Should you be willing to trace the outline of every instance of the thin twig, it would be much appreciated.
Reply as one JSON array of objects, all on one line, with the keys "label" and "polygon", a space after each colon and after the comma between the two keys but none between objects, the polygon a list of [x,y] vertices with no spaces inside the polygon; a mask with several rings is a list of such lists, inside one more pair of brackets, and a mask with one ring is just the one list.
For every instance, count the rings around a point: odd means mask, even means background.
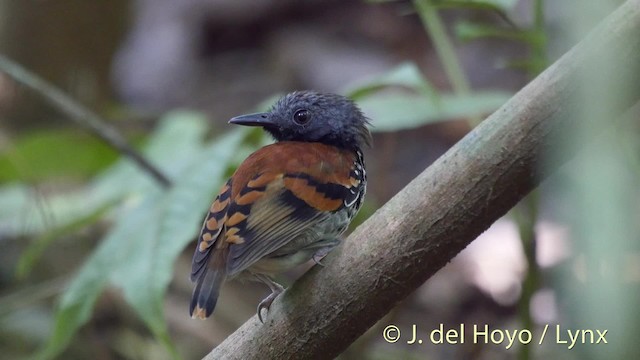
[{"label": "thin twig", "polygon": [[414,2],[424,26],[427,30],[436,50],[438,56],[455,93],[460,94],[466,94],[470,92],[470,86],[463,69],[457,56],[452,42],[447,33],[442,20],[431,0],[415,0]]},{"label": "thin twig", "polygon": [[[520,210],[520,216],[515,217],[526,260],[528,265],[527,272],[522,284],[522,293],[518,304],[520,324],[527,329],[533,329],[535,325],[531,312],[532,298],[541,286],[541,271],[537,256],[537,248],[539,240],[535,228],[538,219],[539,201],[539,195],[537,189],[520,203],[520,207],[516,209],[516,215]],[[533,78],[543,71],[548,64],[546,53],[546,35],[544,31],[544,5],[543,0],[534,0],[533,5],[534,20],[533,28],[538,40],[531,45],[532,53],[532,59],[529,71]],[[533,347],[521,346],[518,353],[518,359],[527,360],[532,358]]]},{"label": "thin twig", "polygon": [[138,152],[112,127],[108,123],[95,113],[77,102],[64,92],[23,67],[2,54],[0,54],[0,70],[8,75],[17,82],[29,88],[33,91],[39,94],[48,102],[55,107],[59,109],[72,120],[89,131],[126,156],[136,163],[140,168],[148,173],[164,187],[169,187],[172,183],[165,175]]},{"label": "thin twig", "polygon": [[[460,61],[457,55],[452,41],[447,33],[446,28],[442,20],[437,8],[432,2],[432,0],[414,0],[414,4],[417,10],[419,16],[433,43],[434,47],[449,81],[455,94],[462,95],[469,94],[471,90],[470,85]],[[482,120],[477,116],[472,116],[468,120],[472,127],[477,125]]]},{"label": "thin twig", "polygon": [[514,30],[519,31],[521,30],[519,26],[510,18],[506,12],[501,9],[497,8],[493,8],[492,11],[501,19]]}]

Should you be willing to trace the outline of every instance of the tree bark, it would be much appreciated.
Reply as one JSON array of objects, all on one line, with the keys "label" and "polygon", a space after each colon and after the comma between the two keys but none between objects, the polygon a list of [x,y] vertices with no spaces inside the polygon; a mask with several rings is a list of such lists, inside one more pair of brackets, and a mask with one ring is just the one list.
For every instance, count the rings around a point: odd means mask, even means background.
[{"label": "tree bark", "polygon": [[572,115],[580,105],[578,86],[598,86],[580,75],[592,71],[608,71],[616,76],[612,81],[624,85],[626,90],[616,97],[616,103],[606,107],[602,120],[616,118],[640,99],[640,0],[629,0],[610,15],[582,41],[518,93],[415,179],[364,223],[335,251],[323,260],[324,266],[315,266],[273,303],[264,325],[253,317],[212,351],[204,359],[301,359],[331,358],[338,355],[378,320],[429,278],[572,155],[564,153],[541,166],[545,153],[581,120]]}]

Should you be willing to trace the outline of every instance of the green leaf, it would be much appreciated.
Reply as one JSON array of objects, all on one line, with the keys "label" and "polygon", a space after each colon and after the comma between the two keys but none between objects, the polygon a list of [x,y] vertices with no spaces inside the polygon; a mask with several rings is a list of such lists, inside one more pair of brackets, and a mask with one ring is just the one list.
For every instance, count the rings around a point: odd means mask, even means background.
[{"label": "green leaf", "polygon": [[71,193],[45,196],[38,188],[17,183],[0,188],[0,235],[11,237],[25,236],[31,238],[57,231],[87,218],[87,214],[95,213],[117,200],[113,197],[98,198],[97,194],[88,189],[84,189]]},{"label": "green leaf", "polygon": [[435,5],[442,7],[460,7],[469,8],[488,9],[492,9],[499,10],[505,12],[510,10],[514,7],[518,0],[440,0],[438,1],[434,1]]},{"label": "green leaf", "polygon": [[0,188],[0,235],[7,236],[13,235],[21,232],[21,228],[26,225],[20,219],[29,210],[25,208],[25,204],[28,204],[31,198],[30,188],[24,184],[18,183],[11,183]]},{"label": "green leaf", "polygon": [[94,211],[88,211],[85,216],[75,219],[69,223],[52,230],[39,235],[21,255],[16,268],[16,276],[22,279],[29,275],[33,267],[40,258],[48,246],[56,239],[68,234],[73,233],[83,228],[88,225],[98,221],[111,206],[113,204],[108,204]]},{"label": "green leaf", "polygon": [[[85,189],[70,193],[45,196],[36,188],[17,183],[0,187],[0,234],[8,236],[30,236],[51,231],[71,224],[87,217],[87,213],[95,212],[114,202],[127,196],[139,196],[153,189],[158,189],[159,185],[148,174],[141,172],[129,159],[123,158],[97,176],[95,180]],[[166,115],[160,123],[157,129],[151,136],[143,154],[171,178],[180,176],[191,158],[198,156],[202,146],[202,141],[207,131],[206,120],[202,115],[183,111],[176,111]]]},{"label": "green leaf", "polygon": [[420,91],[429,94],[435,93],[432,87],[424,77],[417,66],[413,63],[405,62],[385,73],[359,83],[348,87],[344,92],[349,97],[355,100],[359,100],[385,87],[404,87],[416,91]]},{"label": "green leaf", "polygon": [[61,352],[73,338],[74,334],[88,319],[99,295],[109,283],[121,287],[125,298],[137,311],[156,337],[162,342],[172,356],[178,357],[167,332],[162,310],[163,297],[171,277],[174,260],[187,243],[195,237],[207,208],[236,154],[245,152],[241,144],[250,132],[238,130],[209,145],[202,143],[207,130],[206,119],[198,114],[180,111],[166,114],[150,138],[143,152],[146,157],[174,181],[174,186],[166,192],[147,174],[143,172],[127,159],[123,158],[96,178],[87,188],[71,193],[45,196],[36,189],[22,184],[8,185],[0,188],[0,234],[13,236],[42,234],[23,254],[20,268],[23,275],[39,257],[56,236],[79,228],[98,219],[106,211],[118,204],[114,225],[95,251],[78,272],[61,298],[56,315],[53,333],[45,347],[36,355],[40,358],[52,358]]},{"label": "green leaf", "polygon": [[382,94],[371,96],[359,101],[360,106],[368,117],[372,119],[373,131],[394,131],[419,127],[431,123],[452,119],[468,118],[489,113],[501,106],[510,97],[510,93],[500,92],[475,92],[468,95],[441,94],[438,98],[428,98],[423,96],[408,94]]},{"label": "green leaf", "polygon": [[545,40],[541,38],[539,33],[535,31],[518,30],[501,28],[491,25],[481,24],[465,21],[459,21],[455,26],[454,30],[457,37],[463,41],[469,41],[481,38],[496,38],[509,39],[524,42],[530,44],[537,44]]},{"label": "green leaf", "polygon": [[[171,179],[181,176],[190,161],[201,149],[203,140],[208,130],[206,118],[202,114],[186,111],[172,111],[164,116],[151,136],[143,152],[145,157]],[[121,196],[125,194],[141,194],[151,189],[160,189],[159,184],[148,174],[143,172],[127,158],[122,158],[119,162],[98,177],[92,187],[92,191],[98,198],[111,198]]]},{"label": "green leaf", "polygon": [[67,289],[62,297],[55,316],[54,328],[44,348],[36,354],[35,359],[51,359],[64,350],[73,337],[78,328],[88,320],[97,298],[106,285],[109,266],[113,258],[106,257],[111,250],[118,250],[105,246],[105,241],[89,259]]},{"label": "green leaf", "polygon": [[0,182],[17,181],[39,181],[53,177],[67,176],[85,178],[93,175],[97,172],[115,161],[118,153],[99,140],[86,134],[72,131],[50,130],[51,131],[31,133],[18,138],[10,148],[0,154]]},{"label": "green leaf", "polygon": [[[119,201],[128,197],[141,197],[151,191],[158,191],[159,185],[147,174],[142,172],[128,159],[123,158],[99,175],[87,188],[69,194],[57,194],[45,197],[38,189],[19,184],[13,184],[0,188],[0,235],[15,237],[24,236],[34,239],[19,260],[18,275],[23,277],[55,238],[99,220],[103,214]],[[207,131],[206,120],[201,114],[183,111],[174,111],[163,117],[157,129],[151,136],[143,153],[164,172],[172,177],[178,177],[193,158],[197,157],[202,149],[202,142]]]},{"label": "green leaf", "polygon": [[119,164],[101,178],[93,189],[106,198],[111,198],[119,192],[113,186],[135,189],[119,207],[115,224],[90,259],[84,264],[64,295],[57,313],[53,336],[40,354],[43,358],[52,358],[66,347],[79,327],[86,322],[98,296],[109,282],[123,289],[123,296],[134,308],[157,338],[175,359],[178,355],[170,340],[163,314],[163,298],[173,273],[173,263],[186,244],[195,237],[208,206],[247,134],[247,130],[237,130],[209,145],[204,146],[201,141],[205,128],[203,119],[183,114],[179,116],[173,115],[162,124],[149,143],[145,152],[162,169],[174,179],[174,186],[168,191],[164,191],[150,179],[139,174],[139,170],[126,163]]},{"label": "green leaf", "polygon": [[123,289],[125,297],[141,316],[153,332],[165,345],[169,344],[164,321],[162,306],[165,292],[173,273],[173,263],[186,244],[194,240],[211,201],[221,185],[226,170],[247,132],[243,129],[228,134],[220,141],[215,143],[204,150],[199,157],[195,158],[190,167],[169,192],[163,195],[158,207],[149,210],[150,216],[136,223],[144,229],[139,241],[131,241],[129,237],[113,238],[114,242],[129,243],[128,258],[118,265],[112,277],[112,281]]}]

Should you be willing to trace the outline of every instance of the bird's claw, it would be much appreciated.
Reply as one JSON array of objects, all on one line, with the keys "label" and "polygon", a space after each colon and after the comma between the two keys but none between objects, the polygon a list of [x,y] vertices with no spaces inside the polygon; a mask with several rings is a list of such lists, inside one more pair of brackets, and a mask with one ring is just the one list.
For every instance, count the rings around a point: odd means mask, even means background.
[{"label": "bird's claw", "polygon": [[257,308],[257,314],[259,319],[261,323],[264,323],[264,320],[262,316],[262,310],[265,309],[268,315],[268,313],[271,305],[275,299],[280,293],[278,292],[272,292],[272,293],[260,302]]},{"label": "bird's claw", "polygon": [[325,266],[321,261],[326,255],[326,253],[322,254],[316,253],[312,256],[312,261],[313,259],[314,263],[320,266]]},{"label": "bird's claw", "polygon": [[278,288],[277,288],[268,296],[259,303],[257,310],[257,314],[260,321],[260,322],[264,324],[264,320],[261,313],[264,308],[268,314],[270,308],[273,302],[277,297],[279,295],[284,291],[284,290],[285,289],[278,285]]},{"label": "bird's claw", "polygon": [[264,320],[261,313],[263,309],[266,309],[268,314],[271,305],[278,295],[284,291],[284,288],[279,284],[270,279],[269,277],[261,274],[253,274],[257,279],[269,286],[270,290],[271,288],[272,293],[260,302],[257,308],[257,314],[260,322],[264,324]]},{"label": "bird's claw", "polygon": [[316,264],[321,266],[325,266],[324,264],[320,262],[324,257],[336,247],[339,243],[339,241],[335,241],[326,246],[319,249],[313,254],[312,259],[315,263]]}]

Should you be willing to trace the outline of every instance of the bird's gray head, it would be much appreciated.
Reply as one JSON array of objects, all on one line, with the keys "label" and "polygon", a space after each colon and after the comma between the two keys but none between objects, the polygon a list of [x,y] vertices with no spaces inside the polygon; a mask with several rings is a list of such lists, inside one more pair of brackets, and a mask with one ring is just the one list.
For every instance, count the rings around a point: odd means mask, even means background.
[{"label": "bird's gray head", "polygon": [[246,115],[233,118],[228,122],[236,124],[262,127],[278,141],[292,141],[319,142],[344,148],[359,148],[365,145],[371,146],[371,135],[367,127],[368,120],[354,102],[341,95],[321,93],[310,91],[297,91],[286,95],[278,100],[269,112]]}]

